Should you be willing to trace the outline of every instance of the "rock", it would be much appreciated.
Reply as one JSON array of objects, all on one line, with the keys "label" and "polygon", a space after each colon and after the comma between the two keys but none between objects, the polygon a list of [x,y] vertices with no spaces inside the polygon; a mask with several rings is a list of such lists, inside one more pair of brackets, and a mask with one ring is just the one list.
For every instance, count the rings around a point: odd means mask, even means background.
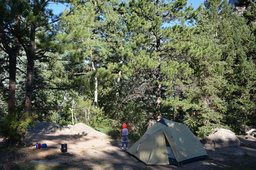
[{"label": "rock", "polygon": [[256,138],[255,138],[251,136],[238,135],[237,137],[238,137],[241,143],[240,146],[245,147],[253,148],[256,149]]},{"label": "rock", "polygon": [[26,133],[24,138],[22,142],[25,146],[29,146],[34,145],[35,142],[41,139],[44,135],[53,133],[60,129],[61,127],[61,126],[55,123],[51,122],[44,122],[46,121],[40,122],[38,121],[34,123],[34,125],[29,127],[27,133]]},{"label": "rock", "polygon": [[256,137],[256,129],[250,129],[250,130],[246,132],[246,135]]},{"label": "rock", "polygon": [[61,126],[57,124],[50,122],[36,122],[34,125],[29,128],[23,140],[24,145],[26,146],[30,146],[34,145],[40,141],[52,139],[56,138],[61,139],[69,140],[76,139],[80,138],[84,136],[91,136],[106,137],[106,134],[102,133],[83,123],[78,123],[74,125]]},{"label": "rock", "polygon": [[62,127],[61,126],[55,123],[51,122],[44,122],[46,121],[40,122],[39,121],[37,122],[32,126],[28,129],[28,133],[50,133],[54,132],[58,129]]},{"label": "rock", "polygon": [[208,147],[214,148],[231,147],[235,147],[240,146],[240,141],[235,134],[235,133],[230,130],[222,128],[217,128],[213,133],[206,137],[205,142],[206,140],[205,146]]}]

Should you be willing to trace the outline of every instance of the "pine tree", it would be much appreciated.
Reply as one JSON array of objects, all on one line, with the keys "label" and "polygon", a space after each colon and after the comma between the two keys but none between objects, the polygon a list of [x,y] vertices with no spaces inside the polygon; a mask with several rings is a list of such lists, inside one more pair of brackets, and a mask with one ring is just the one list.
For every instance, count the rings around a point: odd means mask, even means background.
[{"label": "pine tree", "polygon": [[256,71],[255,66],[255,36],[253,28],[249,20],[241,17],[240,13],[234,12],[226,5],[225,10],[226,12],[222,14],[224,16],[219,29],[221,35],[220,39],[222,51],[222,58],[228,63],[225,67],[225,76],[228,82],[227,87],[223,93],[228,106],[227,115],[226,113],[225,119],[226,123],[230,125],[232,128],[238,132],[242,132],[245,125],[251,125],[255,117],[255,79],[256,79],[255,75]]},{"label": "pine tree", "polygon": [[219,2],[211,3],[207,11],[200,8],[191,15],[192,25],[185,27],[178,26],[173,28],[180,32],[174,39],[174,40],[170,46],[175,49],[176,55],[180,56],[178,60],[183,68],[183,74],[178,81],[176,91],[180,95],[176,102],[171,100],[176,106],[177,117],[186,122],[199,136],[203,136],[208,133],[214,128],[222,125],[223,115],[226,110],[225,102],[222,98],[222,90],[225,86],[226,82],[223,75],[223,66],[226,63],[221,60],[221,51],[217,42],[216,44],[218,34],[217,30],[219,22],[219,17],[217,9],[218,3]]},{"label": "pine tree", "polygon": [[115,80],[118,80],[117,66],[120,60],[116,54],[116,50],[120,47],[118,42],[121,41],[118,36],[118,29],[120,26],[119,16],[117,14],[119,7],[117,1],[102,2],[98,1],[78,2],[74,1],[71,5],[72,8],[68,15],[64,15],[61,21],[62,31],[59,35],[59,38],[62,44],[65,45],[67,51],[62,55],[67,61],[66,69],[69,73],[69,83],[74,90],[78,92],[78,95],[83,96],[85,100],[93,100],[94,107],[104,107],[107,112],[112,102],[105,103],[111,96],[113,101],[115,100],[113,88],[115,90]]},{"label": "pine tree", "polygon": [[18,40],[15,36],[15,34],[18,34],[20,30],[19,25],[21,21],[20,22],[21,15],[21,11],[18,7],[22,4],[20,3],[8,3],[4,1],[0,3],[1,18],[0,19],[1,24],[0,29],[1,50],[3,50],[8,56],[8,64],[9,84],[8,105],[8,113],[9,115],[14,117],[15,116],[16,98],[15,93],[16,95],[16,76],[17,58],[19,54],[21,46]]},{"label": "pine tree", "polygon": [[[10,57],[9,62],[10,74],[9,107],[9,112],[2,125],[4,129],[5,136],[12,140],[19,140],[25,133],[25,131],[28,125],[32,120],[32,102],[35,101],[33,97],[33,91],[35,87],[35,61],[44,61],[47,57],[46,52],[52,50],[52,39],[54,34],[50,26],[49,19],[52,19],[53,15],[47,8],[49,1],[36,1],[5,1],[1,2],[1,7],[3,14],[1,17],[1,43],[3,48]],[[24,67],[28,70],[24,72],[26,75],[25,80],[26,84],[23,90],[20,86],[17,96],[18,102],[23,101],[20,95],[23,94],[25,95],[24,109],[20,109],[19,107],[15,107],[16,78],[20,80],[23,76],[16,77],[16,72],[24,74],[20,66]],[[24,53],[27,60],[23,59]],[[10,114],[15,111],[18,114]]]},{"label": "pine tree", "polygon": [[173,70],[175,68],[171,68],[170,64],[173,64],[172,60],[169,56],[171,51],[165,44],[172,38],[167,34],[165,32],[164,25],[173,22],[184,15],[182,11],[186,5],[186,1],[165,2],[159,1],[130,1],[127,8],[128,9],[125,16],[127,27],[127,43],[125,48],[127,55],[125,64],[127,63],[124,67],[127,76],[126,82],[130,84],[127,88],[128,94],[124,101],[133,101],[147,114],[153,111],[153,115],[162,114],[167,110],[163,104],[165,98],[164,89],[170,84],[164,84],[172,78],[168,70]]},{"label": "pine tree", "polygon": [[255,66],[250,55],[254,40],[249,28],[246,24],[244,20],[235,13],[226,2],[216,1],[208,1],[204,10],[200,10],[196,18],[196,26],[188,29],[189,32],[183,30],[182,41],[177,43],[181,51],[185,52],[186,59],[193,70],[193,77],[191,77],[192,82],[186,85],[184,93],[185,99],[189,102],[187,113],[185,117],[186,123],[192,127],[201,136],[203,136],[211,131],[214,127],[218,127],[226,125],[238,130],[246,123],[248,115],[252,114],[255,107],[253,103],[253,88]]}]

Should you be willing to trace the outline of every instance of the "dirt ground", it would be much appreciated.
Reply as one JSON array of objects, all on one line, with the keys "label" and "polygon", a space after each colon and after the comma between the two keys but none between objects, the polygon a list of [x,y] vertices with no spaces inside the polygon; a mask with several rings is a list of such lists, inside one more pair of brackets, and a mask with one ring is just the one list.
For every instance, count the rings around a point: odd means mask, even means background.
[{"label": "dirt ground", "polygon": [[[220,148],[222,149],[207,148],[208,157],[207,159],[186,164],[179,167],[170,165],[162,166],[147,166],[119,148],[119,142],[111,139],[110,137],[91,128],[81,124],[71,129],[66,129],[56,130],[50,133],[42,133],[30,139],[31,146],[19,148],[5,148],[0,139],[0,169],[8,170],[19,169],[36,169],[41,170],[45,169],[49,170],[54,169],[66,169],[79,170],[86,169],[101,170],[105,169],[110,170],[139,170],[143,169],[152,170],[156,169],[159,170],[175,169],[182,170],[205,170],[226,169],[235,170],[237,169],[252,170],[256,169],[256,139],[246,139],[242,136],[239,136],[241,143],[241,147]],[[35,146],[35,142],[46,143],[48,147],[45,149],[36,150]],[[60,148],[63,143],[67,144],[68,148],[66,153],[61,152]]]}]

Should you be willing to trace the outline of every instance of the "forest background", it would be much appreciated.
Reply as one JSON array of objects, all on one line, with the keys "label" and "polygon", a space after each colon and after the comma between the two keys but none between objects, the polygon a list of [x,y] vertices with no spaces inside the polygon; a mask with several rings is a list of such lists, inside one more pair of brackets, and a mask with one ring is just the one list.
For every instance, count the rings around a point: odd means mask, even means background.
[{"label": "forest background", "polygon": [[[145,132],[148,122],[159,114],[168,119],[184,123],[189,126],[194,133],[200,137],[204,137],[217,127],[224,127],[229,128],[237,133],[243,133],[245,128],[255,126],[256,122],[256,16],[256,5],[254,0],[240,0],[232,4],[225,0],[207,0],[199,8],[195,9],[184,0],[169,1],[163,0],[130,0],[126,1],[120,0],[71,0],[67,1],[63,0],[0,0],[0,65],[0,134],[12,142],[20,141],[26,132],[29,125],[37,121],[50,121],[63,125],[81,122],[88,124],[101,131],[118,136],[121,123],[126,120],[132,128],[132,137],[136,138]],[[62,14],[55,14],[48,6],[52,3],[63,3],[69,6]]]}]

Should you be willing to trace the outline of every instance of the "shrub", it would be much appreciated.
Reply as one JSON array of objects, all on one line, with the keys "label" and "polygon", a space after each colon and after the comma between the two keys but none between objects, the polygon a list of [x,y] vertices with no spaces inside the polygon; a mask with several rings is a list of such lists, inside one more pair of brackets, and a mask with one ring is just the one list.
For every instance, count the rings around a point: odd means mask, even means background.
[{"label": "shrub", "polygon": [[12,115],[8,115],[4,117],[1,121],[0,128],[1,133],[7,140],[7,142],[11,144],[15,144],[21,141],[22,138],[25,134],[29,125],[32,123],[33,120],[34,119],[27,116],[29,114],[25,113],[23,114],[25,118],[19,119],[17,115],[17,114],[10,116]]}]

